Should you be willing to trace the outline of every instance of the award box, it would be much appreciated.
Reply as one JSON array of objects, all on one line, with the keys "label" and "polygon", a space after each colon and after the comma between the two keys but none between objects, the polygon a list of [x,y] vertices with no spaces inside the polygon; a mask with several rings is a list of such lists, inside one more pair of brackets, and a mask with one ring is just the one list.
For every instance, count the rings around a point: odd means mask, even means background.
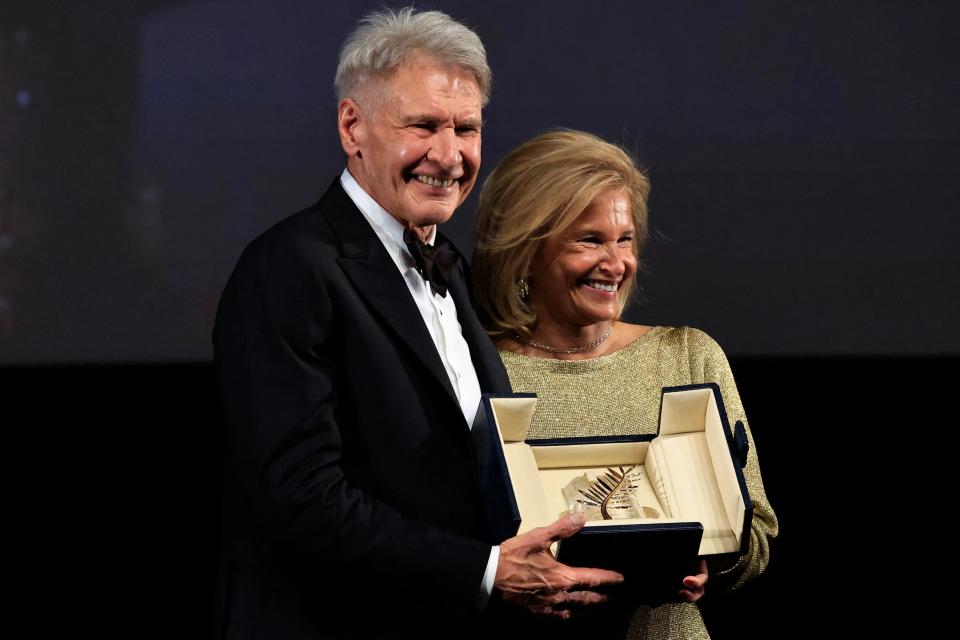
[{"label": "award box", "polygon": [[[557,560],[572,566],[613,569],[625,575],[624,587],[638,601],[652,604],[677,599],[683,577],[697,573],[698,559],[724,556],[733,561],[747,551],[753,509],[741,470],[747,455],[747,438],[742,424],[729,425],[718,385],[707,384],[663,388],[656,435],[585,437],[539,440],[526,438],[537,401],[534,393],[484,394],[473,429],[481,475],[485,506],[492,536],[498,542],[537,527],[548,525],[573,508],[585,507],[610,519],[588,520],[581,531],[553,546]],[[571,490],[571,480],[583,487],[588,480],[595,489]],[[573,495],[580,497],[581,505],[574,506]]]}]

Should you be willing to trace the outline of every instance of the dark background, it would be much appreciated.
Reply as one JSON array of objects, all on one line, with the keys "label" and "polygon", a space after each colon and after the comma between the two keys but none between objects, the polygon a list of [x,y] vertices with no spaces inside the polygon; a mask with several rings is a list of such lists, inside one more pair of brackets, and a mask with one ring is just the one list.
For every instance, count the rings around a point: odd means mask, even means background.
[{"label": "dark background", "polygon": [[[956,169],[960,140],[957,5],[951,2],[593,2],[497,2],[418,2],[418,8],[441,8],[477,30],[487,47],[495,83],[485,127],[483,178],[512,146],[556,125],[585,129],[626,145],[650,171],[652,232],[640,299],[627,316],[632,322],[700,326],[727,348],[751,420],[770,497],[784,525],[768,574],[733,597],[711,594],[703,608],[716,637],[768,637],[789,630],[812,634],[922,624],[925,601],[937,601],[950,563],[935,556],[946,535],[915,524],[946,472],[953,394],[948,381],[960,362],[960,264]],[[339,43],[373,2],[97,0],[13,2],[0,3],[0,418],[4,431],[14,539],[14,564],[24,569],[23,591],[42,609],[33,624],[187,637],[207,635],[217,549],[220,424],[208,339],[218,295],[242,247],[273,222],[315,201],[342,167],[331,86]],[[473,195],[445,230],[469,254],[476,199]]]},{"label": "dark background", "polygon": [[[629,317],[647,324],[687,324],[705,329],[733,355],[960,355],[960,264],[956,169],[960,146],[959,40],[952,31],[960,12],[957,3],[854,2],[526,2],[433,2],[476,29],[486,43],[494,76],[493,98],[485,113],[485,146],[481,180],[514,145],[558,125],[592,131],[633,150],[651,174],[651,236],[642,298]],[[378,3],[311,2],[307,0],[8,2],[0,16],[0,363],[203,361],[210,357],[210,329],[218,295],[242,247],[270,224],[316,201],[344,164],[335,129],[336,102],[331,89],[339,45],[363,12]],[[477,191],[445,229],[469,255]]]}]

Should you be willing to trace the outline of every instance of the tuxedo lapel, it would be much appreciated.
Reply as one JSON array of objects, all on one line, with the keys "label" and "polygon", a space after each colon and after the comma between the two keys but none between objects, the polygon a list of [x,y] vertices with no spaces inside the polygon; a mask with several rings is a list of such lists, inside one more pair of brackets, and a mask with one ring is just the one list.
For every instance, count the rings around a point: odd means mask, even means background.
[{"label": "tuxedo lapel", "polygon": [[449,283],[449,292],[453,299],[457,308],[457,315],[463,335],[469,346],[472,359],[482,392],[509,392],[511,387],[500,357],[476,315],[469,294],[469,276],[465,261],[462,257],[456,264]]},{"label": "tuxedo lapel", "polygon": [[373,230],[337,180],[324,196],[321,206],[341,244],[342,254],[338,262],[358,293],[381,318],[385,326],[396,334],[430,372],[452,401],[459,407],[455,394],[434,343],[399,271]]}]

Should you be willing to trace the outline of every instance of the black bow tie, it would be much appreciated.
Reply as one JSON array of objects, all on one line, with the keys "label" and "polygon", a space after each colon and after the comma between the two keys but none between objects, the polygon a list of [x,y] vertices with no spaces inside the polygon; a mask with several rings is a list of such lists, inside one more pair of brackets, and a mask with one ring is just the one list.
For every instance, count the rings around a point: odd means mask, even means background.
[{"label": "black bow tie", "polygon": [[403,239],[415,261],[417,270],[426,282],[430,284],[433,291],[443,297],[446,296],[450,271],[457,259],[457,255],[450,244],[445,241],[439,241],[434,245],[425,244],[409,229],[404,229]]}]

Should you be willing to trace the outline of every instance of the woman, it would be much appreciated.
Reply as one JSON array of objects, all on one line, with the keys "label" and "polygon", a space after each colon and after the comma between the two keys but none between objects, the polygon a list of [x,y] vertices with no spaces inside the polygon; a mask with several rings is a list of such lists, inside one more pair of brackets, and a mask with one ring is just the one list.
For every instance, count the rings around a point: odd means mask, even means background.
[{"label": "woman", "polygon": [[[748,424],[725,354],[711,338],[697,329],[627,324],[619,319],[634,286],[640,251],[647,236],[647,199],[650,182],[623,150],[592,135],[575,131],[556,131],[533,138],[510,153],[490,175],[481,191],[473,265],[476,304],[489,332],[497,344],[515,391],[534,391],[540,399],[528,434],[530,438],[653,433],[656,429],[662,387],[707,382],[718,382],[731,424],[739,419]],[[777,519],[766,498],[752,438],[744,474],[755,507],[749,549],[735,566],[701,566],[700,575],[686,577],[677,592],[687,602],[638,609],[630,622],[629,637],[709,637],[695,602],[703,595],[708,574],[712,587],[735,587],[766,569],[770,540],[777,535]]]}]

